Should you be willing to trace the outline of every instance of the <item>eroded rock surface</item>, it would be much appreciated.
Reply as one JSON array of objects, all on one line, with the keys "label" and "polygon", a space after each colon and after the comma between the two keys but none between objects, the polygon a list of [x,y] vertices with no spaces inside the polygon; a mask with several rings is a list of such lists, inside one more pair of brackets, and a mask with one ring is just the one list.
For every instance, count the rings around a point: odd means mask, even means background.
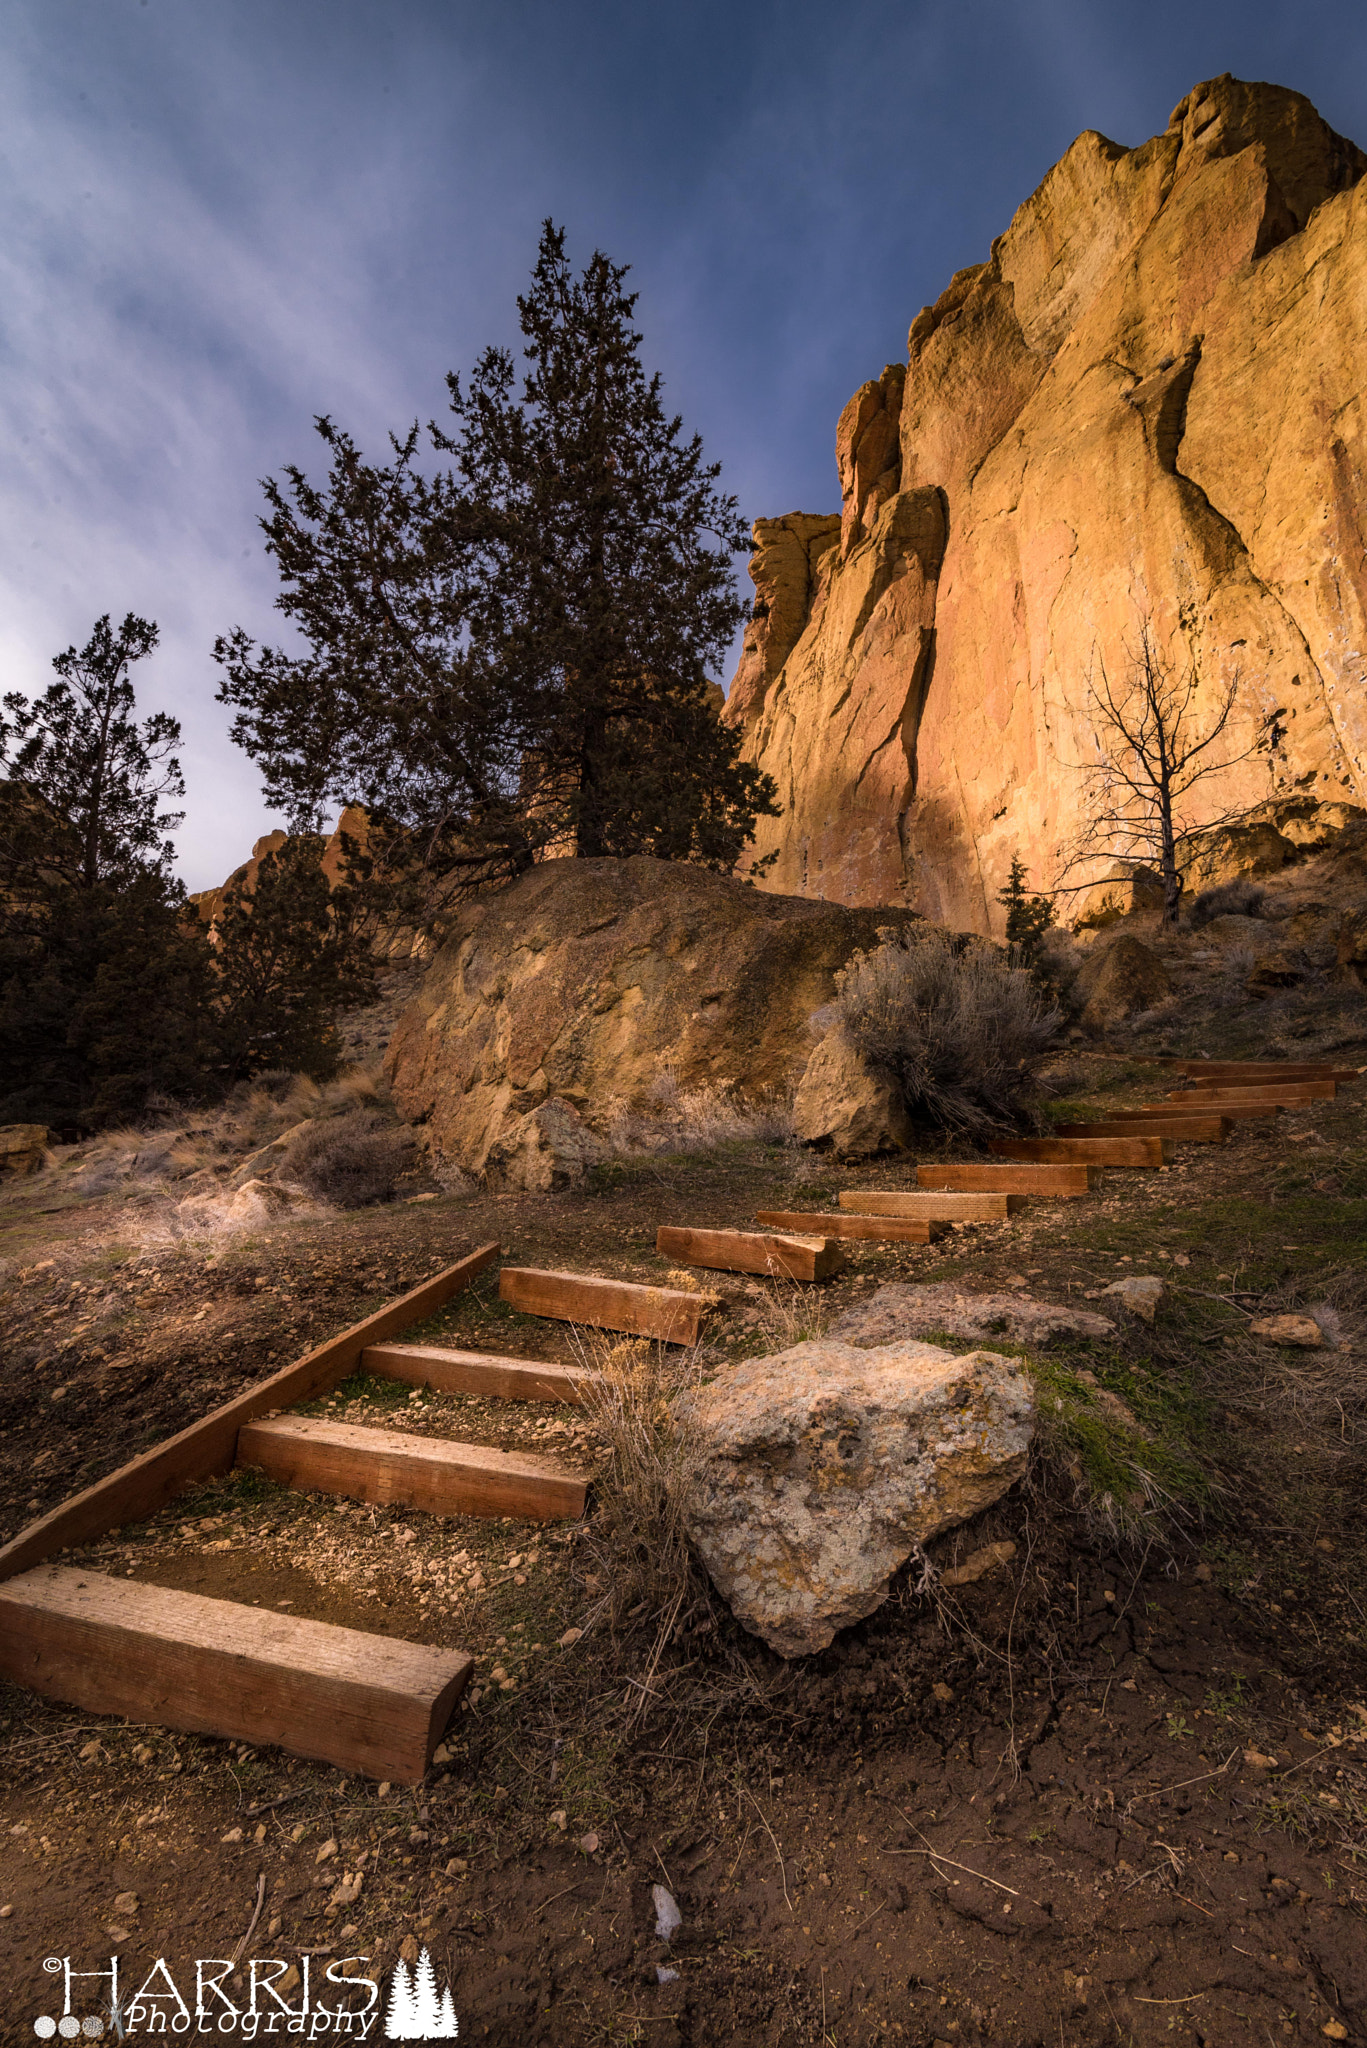
[{"label": "eroded rock surface", "polygon": [[841,1158],[867,1157],[908,1148],[912,1139],[912,1125],[900,1087],[888,1077],[874,1072],[843,1029],[836,1024],[814,1050],[799,1083],[794,1103],[794,1131],[800,1141],[828,1149]]},{"label": "eroded rock surface", "polygon": [[1077,764],[1095,755],[1086,681],[1101,662],[1119,679],[1144,614],[1164,655],[1199,674],[1197,716],[1207,716],[1228,677],[1240,679],[1226,758],[1248,757],[1201,787],[1195,825],[1248,804],[1269,804],[1265,822],[1203,852],[1198,884],[1279,860],[1324,813],[1367,802],[1367,507],[1367,191],[1364,153],[1328,127],[1301,94],[1223,76],[1198,87],[1177,105],[1165,132],[1134,150],[1085,132],[1020,209],[985,263],[961,271],[911,325],[907,359],[856,391],[837,424],[841,523],[790,517],[756,527],[757,611],[725,715],[745,728],[747,754],[777,778],[785,814],[760,824],[756,851],[780,856],[762,886],[857,904],[906,903],[957,927],[1001,934],[997,893],[1018,850],[1039,886],[1050,887],[1080,822],[1085,786]]},{"label": "eroded rock surface", "polygon": [[616,1107],[646,1107],[663,1078],[682,1091],[712,1088],[751,1102],[789,1093],[814,1047],[809,1021],[835,994],[835,975],[855,951],[876,946],[878,930],[906,915],[780,897],[692,866],[637,859],[548,861],[507,888],[469,903],[398,1024],[387,1055],[396,1103],[407,1122],[427,1124],[434,1159],[480,1174],[497,1139],[554,1095],[591,1125]]},{"label": "eroded rock surface", "polygon": [[702,1456],[700,1484],[689,1530],[711,1577],[739,1620],[786,1658],[824,1649],[838,1631],[874,1611],[914,1546],[976,1514],[1000,1497],[1024,1471],[1033,1426],[1034,1392],[1018,1362],[983,1350],[962,1356],[911,1341],[867,1349],[825,1338],[735,1366],[680,1404],[683,1417],[698,1431]]},{"label": "eroded rock surface", "polygon": [[588,1127],[571,1105],[557,1097],[552,1097],[507,1127],[490,1147],[485,1164],[485,1179],[492,1188],[542,1193],[581,1185],[591,1168],[608,1157],[609,1147]]},{"label": "eroded rock surface", "polygon": [[1044,1345],[1063,1337],[1114,1338],[1116,1326],[1104,1315],[1043,1302],[1024,1292],[971,1293],[951,1282],[916,1284],[891,1283],[879,1287],[869,1300],[850,1308],[831,1325],[828,1336],[854,1346],[880,1346],[908,1339],[920,1339],[932,1333],[972,1340],[1000,1337],[1027,1345]]}]

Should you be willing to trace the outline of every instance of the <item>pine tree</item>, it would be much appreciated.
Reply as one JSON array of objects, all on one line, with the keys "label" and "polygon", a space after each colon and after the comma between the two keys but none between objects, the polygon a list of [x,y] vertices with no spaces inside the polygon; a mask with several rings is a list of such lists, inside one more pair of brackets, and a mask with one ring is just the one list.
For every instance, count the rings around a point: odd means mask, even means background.
[{"label": "pine tree", "polygon": [[425,1946],[420,1952],[413,1985],[414,2005],[414,2037],[420,2039],[439,2035],[440,2016],[433,1965],[428,1951]]},{"label": "pine tree", "polygon": [[1020,965],[1032,971],[1038,968],[1042,935],[1055,924],[1054,899],[1043,895],[1033,895],[1025,888],[1028,872],[1017,854],[1012,855],[1009,882],[998,892],[997,901],[1007,909],[1005,940]]},{"label": "pine tree", "polygon": [[419,2038],[416,2026],[416,2000],[407,1964],[401,1955],[395,1963],[391,1984],[391,1993],[385,2031],[386,2038],[392,2040],[411,2040]]},{"label": "pine tree", "polygon": [[578,278],[566,258],[564,232],[546,222],[529,293],[518,301],[527,370],[519,392],[512,355],[487,349],[467,384],[448,378],[453,426],[428,431],[449,472],[423,474],[416,427],[376,466],[326,417],[316,422],[332,459],[323,489],[294,468],[266,486],[271,515],[263,525],[283,578],[278,605],[302,630],[313,651],[301,659],[254,643],[240,630],[216,643],[236,738],[264,767],[269,798],[312,823],[325,803],[360,801],[428,870],[464,883],[517,873],[546,851],[685,859],[729,872],[763,815],[777,815],[773,781],[739,759],[740,735],[719,723],[707,672],[719,664],[743,615],[730,558],[749,544],[734,501],[717,489],[719,470],[663,407],[660,379],[646,377],[623,269],[598,252]]},{"label": "pine tree", "polygon": [[459,2026],[452,1996],[448,1985],[443,1991],[440,2008],[440,2023],[436,2031],[437,2037],[444,2039],[457,2039],[459,2032]]},{"label": "pine tree", "polygon": [[365,887],[354,874],[333,889],[321,865],[322,841],[297,834],[259,862],[253,889],[238,881],[229,891],[218,924],[214,961],[213,1036],[224,1077],[236,1080],[262,1070],[286,1070],[324,1081],[336,1073],[342,1053],[333,1018],[341,1008],[365,1000],[375,989]]},{"label": "pine tree", "polygon": [[0,757],[7,777],[0,785],[0,1118],[89,1125],[139,1114],[152,1092],[197,1093],[207,954],[206,942],[185,921],[184,892],[170,874],[173,850],[168,834],[181,819],[162,805],[184,789],[174,750],[181,737],[176,720],[160,712],[138,724],[130,668],[157,646],[157,626],[130,613],[116,632],[105,614],[82,649],[71,646],[53,659],[58,678],[35,702],[10,692],[0,719]]}]

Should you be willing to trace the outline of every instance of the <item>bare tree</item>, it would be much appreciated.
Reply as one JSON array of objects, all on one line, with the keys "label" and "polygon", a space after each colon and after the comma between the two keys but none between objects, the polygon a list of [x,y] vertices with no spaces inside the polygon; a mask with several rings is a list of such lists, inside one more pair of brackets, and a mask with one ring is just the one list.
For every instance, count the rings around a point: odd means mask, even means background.
[{"label": "bare tree", "polygon": [[[1127,861],[1157,869],[1164,886],[1163,924],[1176,925],[1191,847],[1199,836],[1247,817],[1253,806],[1198,817],[1191,799],[1199,785],[1248,759],[1262,745],[1262,731],[1247,747],[1233,755],[1219,745],[1234,710],[1241,680],[1237,669],[1223,685],[1213,707],[1203,720],[1197,713],[1199,678],[1194,664],[1179,670],[1158,647],[1149,619],[1141,620],[1137,643],[1125,649],[1125,678],[1114,683],[1099,655],[1088,681],[1088,705],[1095,727],[1098,758],[1076,764],[1087,781],[1085,821],[1065,865],[1063,875],[1104,859]],[[1096,877],[1074,885],[1071,892],[1092,886]]]}]

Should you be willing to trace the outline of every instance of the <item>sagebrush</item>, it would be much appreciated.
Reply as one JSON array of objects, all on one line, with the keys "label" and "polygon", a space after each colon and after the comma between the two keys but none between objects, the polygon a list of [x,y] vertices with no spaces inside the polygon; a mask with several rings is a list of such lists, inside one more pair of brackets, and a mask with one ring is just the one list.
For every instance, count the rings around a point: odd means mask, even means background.
[{"label": "sagebrush", "polygon": [[414,1145],[410,1136],[377,1111],[359,1109],[338,1117],[310,1121],[289,1146],[281,1177],[293,1181],[318,1198],[349,1210],[391,1199],[398,1179],[414,1162]]},{"label": "sagebrush", "polygon": [[1263,914],[1266,892],[1263,887],[1246,879],[1235,879],[1202,891],[1195,898],[1187,915],[1190,926],[1198,928],[1221,916],[1228,915],[1258,917]]},{"label": "sagebrush", "polygon": [[897,1082],[913,1120],[958,1134],[976,1136],[1028,1122],[1039,1062],[1054,1046],[1061,1019],[1027,971],[1010,965],[996,949],[934,928],[887,935],[877,950],[855,956],[838,978],[838,1005],[845,1028],[870,1066]]}]

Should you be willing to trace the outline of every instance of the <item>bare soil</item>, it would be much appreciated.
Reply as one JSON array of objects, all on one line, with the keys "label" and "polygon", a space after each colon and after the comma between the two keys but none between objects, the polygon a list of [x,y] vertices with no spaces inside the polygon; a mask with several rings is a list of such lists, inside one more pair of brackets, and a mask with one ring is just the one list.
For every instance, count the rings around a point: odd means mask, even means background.
[{"label": "bare soil", "polygon": [[[1165,1174],[1112,1174],[1089,1201],[1046,1203],[930,1247],[852,1247],[847,1271],[818,1292],[829,1317],[887,1278],[948,1279],[988,1292],[1021,1277],[1042,1300],[1089,1298],[1124,1273],[1161,1272],[1170,1287],[1153,1328],[1122,1322],[1113,1345],[1078,1345],[1048,1372],[1092,1371],[1165,1447],[1148,1461],[1166,1496],[1101,1499],[1073,1441],[1047,1433],[1030,1483],[935,1553],[940,1565],[996,1537],[1016,1542],[1012,1563],[951,1595],[909,1570],[881,1611],[816,1658],[790,1667],[704,1604],[653,1670],[654,1616],[616,1639],[591,1621],[605,1591],[574,1528],[440,1518],[282,1492],[249,1472],[204,1489],[76,1559],[136,1577],[474,1651],[479,1675],[426,1782],[415,1790],[381,1787],[282,1754],[81,1715],[13,1688],[0,1691],[0,2028],[17,2044],[54,2005],[49,1956],[140,1983],[158,1955],[192,1987],[195,1957],[233,1957],[263,1899],[244,1958],[277,1956],[312,1979],[347,1955],[377,1979],[427,1945],[469,2039],[494,2043],[955,2044],[1089,2048],[1091,2043],[1367,2041],[1367,1533],[1361,1429],[1367,1154],[1360,1092],[1188,1149]],[[479,1243],[497,1237],[515,1261],[659,1280],[658,1223],[747,1224],[758,1207],[822,1208],[843,1184],[908,1185],[906,1166],[843,1170],[775,1146],[609,1169],[586,1194],[542,1199],[466,1195],[299,1221],[213,1247],[153,1242],[142,1212],[115,1198],[58,1204],[34,1182],[3,1191],[8,1343],[0,1360],[0,1535]],[[596,1445],[576,1412],[432,1397],[357,1379],[327,1412],[593,1462]],[[508,1312],[487,1281],[415,1334],[528,1356],[572,1357],[573,1332]],[[777,1318],[810,1325],[813,1294],[717,1275],[716,1358],[752,1350]],[[1292,1305],[1325,1310],[1344,1346],[1287,1355],[1248,1337],[1250,1313]],[[1154,1070],[1081,1052],[1075,1094],[1118,1104],[1152,1097]],[[669,1945],[655,1935],[653,1885],[676,1896],[684,1925]]]}]

